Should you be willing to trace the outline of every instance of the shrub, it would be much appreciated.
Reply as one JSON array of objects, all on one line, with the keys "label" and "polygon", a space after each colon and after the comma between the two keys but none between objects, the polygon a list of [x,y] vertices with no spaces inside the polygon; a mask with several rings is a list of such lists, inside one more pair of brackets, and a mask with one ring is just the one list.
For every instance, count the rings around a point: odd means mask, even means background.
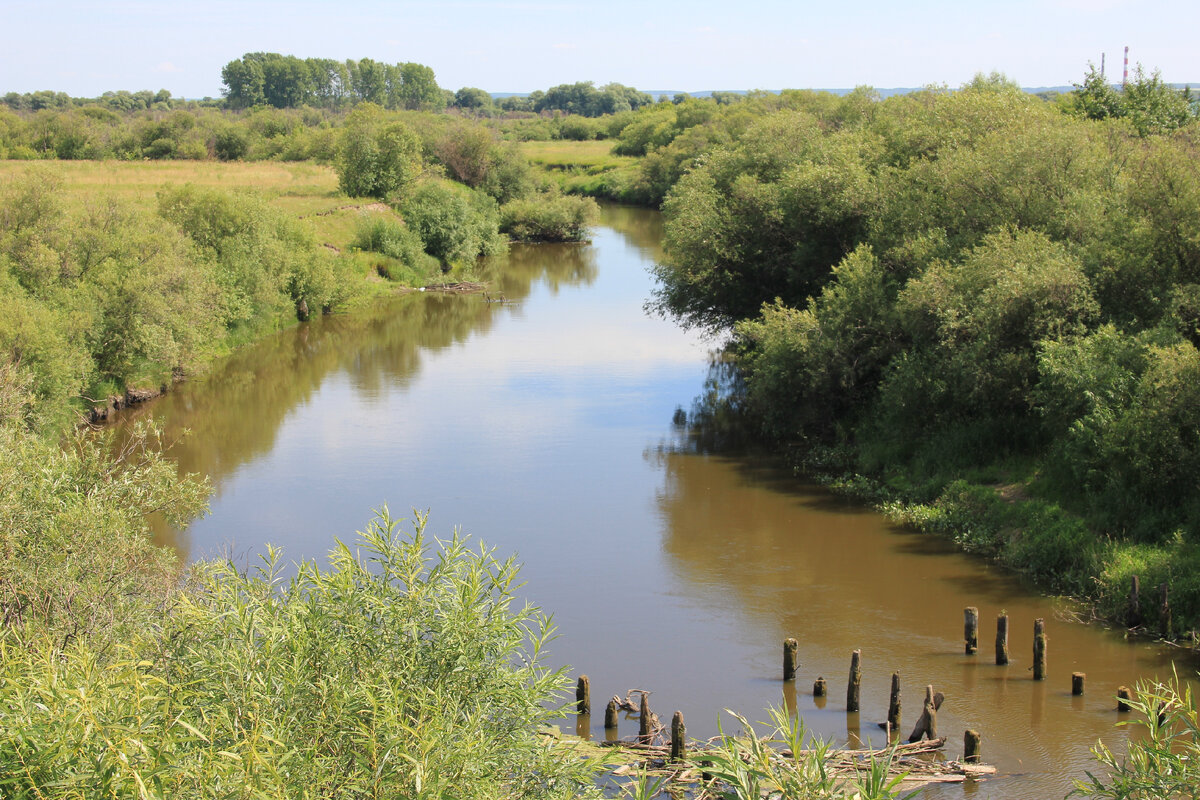
[{"label": "shrub", "polygon": [[495,201],[485,194],[443,181],[429,181],[420,185],[403,203],[401,211],[410,228],[418,233],[424,243],[425,251],[447,266],[455,262],[471,261],[482,255],[490,255],[504,250],[504,242],[498,233],[498,212]]},{"label": "shrub", "polygon": [[598,215],[598,208],[594,200],[587,198],[549,194],[541,194],[529,198],[510,201],[500,209],[500,231],[520,241],[567,242],[586,241]]},{"label": "shrub", "polygon": [[1077,781],[1071,796],[1102,798],[1136,798],[1148,800],[1194,797],[1200,782],[1200,706],[1191,688],[1176,676],[1167,682],[1140,682],[1136,688],[1134,699],[1128,702],[1135,716],[1130,722],[1118,725],[1135,725],[1142,733],[1131,737],[1126,754],[1120,758],[1101,741],[1092,750],[1095,759],[1109,774],[1099,776],[1089,771],[1086,780]]},{"label": "shrub", "polygon": [[436,267],[436,260],[424,252],[424,244],[418,234],[407,227],[399,220],[387,214],[364,214],[359,218],[352,246],[365,251],[374,252],[398,260],[403,265],[420,273],[433,272],[430,262]]},{"label": "shrub", "polygon": [[541,665],[543,646],[553,630],[547,617],[514,597],[518,567],[455,535],[445,542],[426,537],[424,517],[416,518],[411,536],[405,536],[384,509],[352,546],[338,544],[326,569],[304,562],[290,581],[281,577],[279,551],[271,550],[255,573],[245,575],[226,562],[199,566],[194,587],[161,622],[104,665],[82,649],[59,659],[29,659],[19,670],[7,659],[0,730],[0,791],[7,796],[39,796],[45,791],[81,796],[195,797],[543,798],[588,795],[586,764],[543,744],[535,728],[560,713],[566,674]]},{"label": "shrub", "polygon": [[420,143],[415,133],[407,126],[400,122],[384,123],[379,107],[363,102],[350,114],[340,140],[336,166],[341,190],[351,196],[368,196],[382,199],[401,192],[415,177],[421,166]]}]

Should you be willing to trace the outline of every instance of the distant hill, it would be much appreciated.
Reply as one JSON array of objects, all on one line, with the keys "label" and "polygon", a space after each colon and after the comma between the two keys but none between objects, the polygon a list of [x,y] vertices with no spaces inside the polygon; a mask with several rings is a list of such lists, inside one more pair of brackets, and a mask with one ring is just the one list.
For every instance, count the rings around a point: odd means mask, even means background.
[{"label": "distant hill", "polygon": [[[716,91],[734,94],[748,94],[750,90],[738,90],[703,90],[695,91],[673,90],[641,90],[658,100],[663,97],[672,98],[679,94],[685,94],[698,98],[708,98]],[[1059,86],[1022,87],[1025,92],[1031,94],[1056,93],[1068,93],[1074,90],[1074,85],[1057,85]],[[921,90],[926,87],[901,87],[887,88],[871,87],[883,98],[911,93]],[[531,93],[509,92],[491,92],[491,96],[496,100],[508,97],[528,97]],[[840,96],[848,94],[854,90],[853,88],[817,88],[812,91],[824,91]],[[1187,83],[1174,83],[1169,85],[1181,90],[1188,87],[1200,87],[1200,81]],[[782,90],[776,89],[760,90],[777,94]]]}]

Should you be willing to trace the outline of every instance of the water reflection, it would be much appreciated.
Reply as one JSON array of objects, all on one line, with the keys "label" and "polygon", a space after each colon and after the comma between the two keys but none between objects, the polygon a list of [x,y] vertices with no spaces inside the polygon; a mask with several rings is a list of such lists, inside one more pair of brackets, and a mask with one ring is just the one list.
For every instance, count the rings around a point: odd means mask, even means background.
[{"label": "water reflection", "polygon": [[[442,535],[455,525],[522,559],[528,599],[553,613],[562,635],[551,647],[554,664],[571,663],[590,675],[596,698],[648,687],[661,717],[682,709],[693,736],[712,736],[723,707],[758,720],[766,705],[783,703],[817,733],[854,746],[880,741],[891,672],[903,674],[911,724],[921,687],[930,683],[948,696],[938,722],[956,754],[968,726],[984,733],[986,759],[1032,777],[1015,792],[1000,781],[980,787],[979,797],[1060,796],[1090,762],[1086,748],[1101,734],[1113,741],[1111,693],[1116,686],[1170,671],[1163,649],[1065,621],[1068,610],[936,539],[894,528],[878,516],[805,484],[767,458],[729,455],[727,433],[696,440],[672,424],[672,412],[697,394],[718,397],[736,387],[736,377],[723,362],[706,363],[706,344],[641,311],[650,288],[645,268],[657,257],[662,220],[651,212],[608,207],[594,246],[518,246],[485,268],[504,304],[475,296],[411,295],[290,330],[237,354],[148,408],[171,433],[188,426],[195,432],[175,451],[182,469],[210,474],[218,491],[213,516],[168,539],[193,557],[231,540],[253,550],[267,540],[286,546],[286,558],[319,557],[386,499],[399,515],[410,506],[433,509],[433,530]],[[1010,613],[1012,666],[997,669],[987,655],[962,656],[962,607],[979,606],[985,644],[1001,609]],[[1047,618],[1051,681],[1036,687],[1027,675],[1035,617]],[[851,650],[863,649],[863,711],[845,714],[845,684]],[[780,687],[780,643],[789,635],[799,639],[801,668],[796,685]],[[1089,673],[1089,694],[1082,702],[1063,696],[1073,670]],[[818,674],[827,678],[828,699],[811,698],[810,687]],[[577,723],[599,740],[602,718]],[[689,416],[704,419],[703,402]]]},{"label": "water reflection", "polygon": [[[368,404],[381,402],[390,392],[408,387],[417,378],[424,358],[473,338],[486,335],[502,316],[517,316],[535,284],[543,283],[555,292],[564,287],[590,284],[597,276],[596,254],[590,247],[575,245],[518,245],[483,265],[484,277],[492,281],[504,302],[488,302],[484,297],[421,293],[386,298],[354,313],[320,318],[270,337],[215,364],[205,376],[179,385],[165,398],[150,405],[125,411],[116,427],[151,414],[164,429],[169,440],[180,440],[171,453],[182,471],[211,476],[218,497],[228,477],[241,466],[266,455],[275,449],[277,431],[290,414],[307,405],[332,373],[346,374],[356,396]],[[189,553],[186,535],[157,522],[154,532],[161,543]]]},{"label": "water reflection", "polygon": [[[900,671],[910,729],[922,688],[929,683],[948,697],[938,717],[941,734],[951,736],[951,757],[968,727],[985,732],[986,760],[1008,773],[1029,774],[1020,787],[979,788],[982,797],[1061,796],[1070,789],[1069,776],[1091,766],[1089,747],[1098,737],[1118,746],[1124,735],[1109,708],[1115,687],[1149,676],[1169,677],[1177,653],[1150,643],[1131,644],[1112,633],[1074,623],[1069,604],[1032,593],[1015,578],[956,551],[948,542],[890,526],[886,520],[796,479],[789,470],[763,457],[706,456],[680,441],[645,454],[665,475],[657,501],[662,518],[667,565],[696,602],[712,607],[736,607],[742,627],[760,637],[759,662],[776,668],[778,644],[789,635],[800,640],[800,684],[831,674],[828,708],[811,715],[784,690],[788,710],[798,707],[814,733],[852,743],[883,738],[876,724],[886,717],[890,673]],[[980,641],[988,644],[995,628],[988,625],[1003,610],[1012,618],[1010,667],[995,667],[992,648],[984,646],[976,656],[962,656],[962,608],[976,605],[981,611]],[[852,649],[863,650],[862,714],[844,714],[844,672]],[[1030,678],[1034,618],[1045,617],[1050,643],[1050,679],[1037,683]],[[1087,671],[1094,693],[1085,704],[1069,695],[1072,671]],[[926,797],[955,796],[960,789],[927,789]]]}]

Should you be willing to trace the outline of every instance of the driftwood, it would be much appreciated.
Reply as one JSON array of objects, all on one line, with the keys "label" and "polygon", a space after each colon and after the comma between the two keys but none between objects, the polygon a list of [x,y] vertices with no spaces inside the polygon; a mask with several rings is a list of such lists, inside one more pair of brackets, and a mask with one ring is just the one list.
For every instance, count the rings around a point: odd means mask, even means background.
[{"label": "driftwood", "polygon": [[926,687],[926,691],[922,714],[908,740],[911,743],[919,742],[923,737],[927,736],[931,739],[937,739],[936,714],[944,701],[944,694],[940,692],[934,693],[931,685]]},{"label": "driftwood", "polygon": [[[996,767],[957,761],[932,761],[926,756],[940,751],[946,743],[945,737],[931,740],[878,749],[860,749],[830,750],[825,752],[825,768],[828,772],[848,779],[858,774],[869,760],[892,756],[890,773],[897,775],[905,774],[901,786],[912,787],[932,783],[958,783],[970,779],[982,779],[996,773]],[[697,765],[703,765],[704,757],[713,751],[720,737],[689,745],[686,761],[672,764],[672,752],[670,743],[646,743],[634,741],[610,741],[597,743],[602,747],[613,748],[638,755],[638,761],[617,767],[612,774],[624,776],[647,770],[663,775],[672,782],[693,783],[702,780],[703,773]],[[796,754],[786,748],[772,752],[771,758],[787,760],[813,756],[816,750],[803,750]]]}]

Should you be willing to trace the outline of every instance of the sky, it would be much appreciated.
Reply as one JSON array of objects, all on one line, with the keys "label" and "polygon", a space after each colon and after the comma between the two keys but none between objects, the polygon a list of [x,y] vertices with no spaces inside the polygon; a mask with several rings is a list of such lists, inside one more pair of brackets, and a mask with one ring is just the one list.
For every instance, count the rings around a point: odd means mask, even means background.
[{"label": "sky", "polygon": [[789,2],[742,0],[628,0],[516,2],[501,0],[418,1],[390,0],[119,0],[0,0],[0,92],[63,91],[73,96],[96,96],[107,90],[165,89],[186,99],[221,95],[221,66],[247,52],[264,51],[308,57],[423,63],[433,68],[442,88],[480,87],[490,92],[526,92],[575,81],[618,82],[645,90],[701,91],[798,88],[915,87],[931,84],[961,85],[978,72],[1001,71],[1027,88],[1080,83],[1088,65],[1107,53],[1107,74],[1119,80],[1124,46],[1130,46],[1130,63],[1160,69],[1165,81],[1200,83],[1200,3],[1195,0],[1015,0],[992,2],[924,0]]}]

